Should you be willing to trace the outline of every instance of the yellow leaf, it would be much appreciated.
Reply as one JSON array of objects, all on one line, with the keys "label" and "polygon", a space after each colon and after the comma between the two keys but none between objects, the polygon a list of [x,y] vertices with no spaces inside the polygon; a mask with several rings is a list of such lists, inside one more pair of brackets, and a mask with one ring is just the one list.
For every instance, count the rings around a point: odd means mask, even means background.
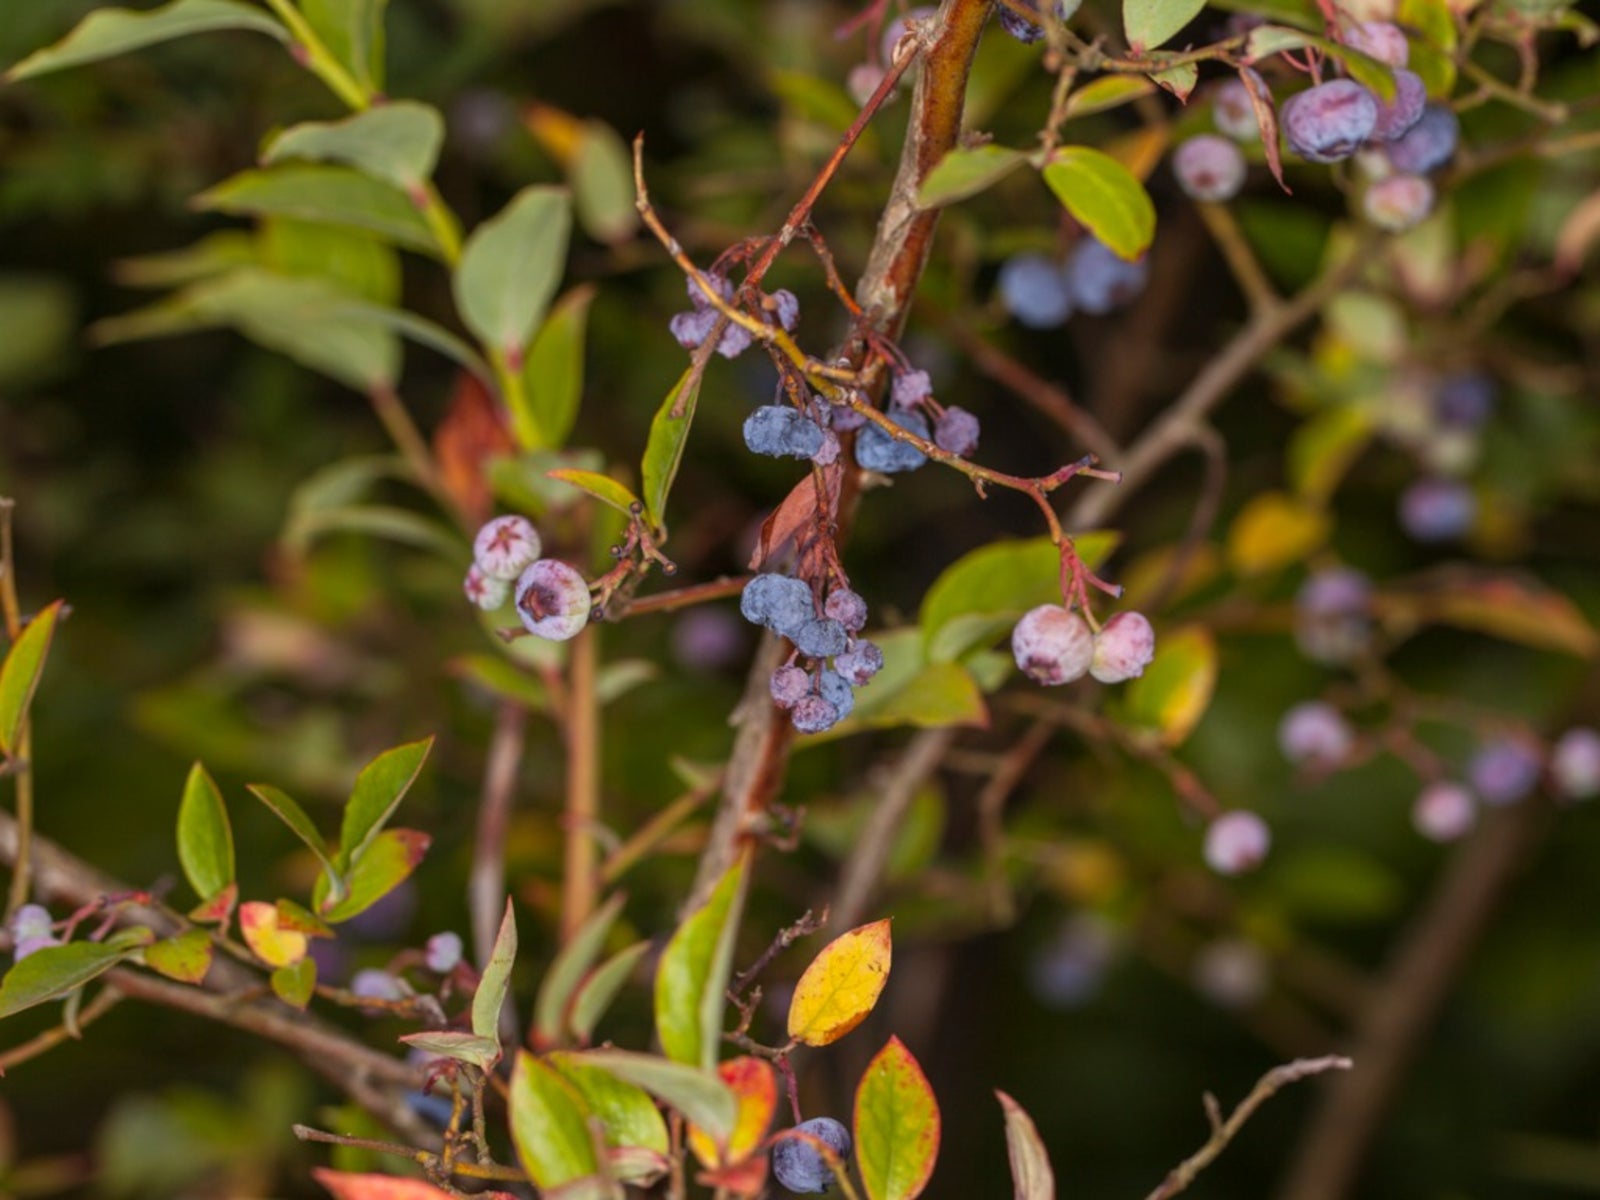
[{"label": "yellow leaf", "polygon": [[241,905],[239,909],[240,928],[244,938],[251,951],[265,964],[275,967],[290,966],[300,961],[307,953],[308,936],[301,932],[280,927],[278,910],[274,904],[252,900]]},{"label": "yellow leaf", "polygon": [[887,918],[847,932],[826,946],[805,970],[795,988],[788,1016],[788,1034],[795,1041],[814,1046],[829,1045],[855,1028],[871,1012],[888,979],[892,954],[890,924]]},{"label": "yellow leaf", "polygon": [[1302,560],[1324,543],[1329,531],[1329,519],[1325,513],[1296,498],[1281,492],[1267,492],[1252,498],[1235,518],[1228,536],[1227,557],[1234,570],[1243,575],[1263,574]]}]

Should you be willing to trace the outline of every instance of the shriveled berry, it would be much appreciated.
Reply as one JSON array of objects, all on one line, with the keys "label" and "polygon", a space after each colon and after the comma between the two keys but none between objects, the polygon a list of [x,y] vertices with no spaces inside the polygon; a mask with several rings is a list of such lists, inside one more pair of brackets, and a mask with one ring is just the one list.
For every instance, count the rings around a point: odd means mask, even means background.
[{"label": "shriveled berry", "polygon": [[1501,737],[1488,742],[1473,755],[1469,765],[1468,776],[1471,786],[1485,804],[1496,806],[1514,804],[1529,795],[1538,784],[1542,765],[1537,749],[1530,742],[1514,737]]},{"label": "shriveled berry", "polygon": [[843,654],[834,657],[833,666],[848,682],[857,687],[864,685],[882,669],[884,661],[882,651],[874,642],[859,639],[852,647]]},{"label": "shriveled berry", "polygon": [[915,408],[932,395],[932,385],[928,371],[917,370],[904,372],[896,376],[891,386],[891,402],[894,406],[902,408]]},{"label": "shriveled berry", "polygon": [[1467,486],[1457,481],[1441,479],[1422,479],[1409,486],[1401,495],[1399,513],[1402,526],[1409,535],[1418,541],[1428,543],[1453,540],[1467,533],[1476,518],[1477,506],[1475,497]]},{"label": "shriveled berry", "polygon": [[828,596],[824,605],[824,615],[839,622],[847,631],[853,634],[864,628],[868,615],[868,607],[864,598],[849,588],[841,587],[834,589]]},{"label": "shriveled berry", "polygon": [[764,300],[764,305],[772,315],[776,317],[779,326],[787,332],[792,332],[797,327],[800,311],[798,299],[792,292],[786,289],[777,289]]},{"label": "shriveled berry", "polygon": [[970,455],[977,447],[981,430],[980,422],[975,415],[958,406],[950,406],[939,416],[934,425],[933,440],[942,450],[963,457]]},{"label": "shriveled berry", "polygon": [[691,350],[698,347],[709,335],[717,320],[719,314],[712,308],[699,308],[691,311],[679,312],[672,317],[669,323],[669,329],[673,336],[683,348]]},{"label": "shriveled berry", "polygon": [[505,515],[493,519],[481,526],[474,539],[474,561],[485,576],[507,582],[516,579],[526,566],[539,557],[542,549],[541,540],[535,528],[527,518],[516,515]]},{"label": "shriveled berry", "polygon": [[1210,203],[1224,202],[1236,196],[1245,182],[1247,166],[1243,155],[1234,141],[1214,134],[1202,134],[1185,140],[1175,151],[1172,164],[1174,173],[1182,190],[1193,199]]},{"label": "shriveled berry", "polygon": [[[689,299],[696,311],[710,309],[710,302],[704,289],[699,281],[692,277],[686,277],[686,287]],[[726,303],[732,301],[734,289],[730,281],[723,275],[713,272],[706,272],[704,278],[709,282],[719,299]]]},{"label": "shriveled berry", "polygon": [[824,430],[814,421],[794,408],[783,405],[767,405],[756,408],[746,419],[743,428],[744,439],[748,448],[755,453],[777,457],[810,458],[822,450],[825,440]]},{"label": "shriveled berry", "polygon": [[463,582],[463,591],[468,600],[475,606],[485,611],[494,611],[504,603],[510,593],[510,584],[504,580],[490,577],[484,573],[478,564],[474,563],[469,568]]},{"label": "shriveled berry", "polygon": [[840,715],[837,708],[819,695],[809,694],[797,702],[790,711],[792,724],[796,730],[802,733],[820,733],[830,728],[838,722]]},{"label": "shriveled berry", "polygon": [[1378,102],[1370,91],[1351,80],[1336,79],[1312,87],[1289,98],[1282,106],[1280,114],[1282,127],[1289,146],[1301,157],[1314,163],[1329,163],[1350,157],[1371,135],[1378,119]]},{"label": "shriveled berry", "polygon": [[1068,293],[1076,307],[1094,315],[1103,315],[1129,303],[1141,293],[1148,282],[1149,268],[1146,259],[1128,262],[1094,237],[1085,237],[1074,249],[1062,270]]},{"label": "shriveled berry", "polygon": [[452,931],[444,931],[431,936],[424,945],[424,959],[427,969],[439,974],[449,974],[461,960],[463,955],[463,943],[460,935]]},{"label": "shriveled berry", "polygon": [[1053,261],[1041,254],[1028,253],[1014,256],[1002,264],[997,283],[1000,299],[1006,310],[1022,324],[1032,329],[1046,329],[1058,327],[1070,317],[1072,309],[1071,297],[1060,269]]},{"label": "shriveled berry", "polygon": [[828,1116],[805,1121],[795,1126],[793,1132],[805,1137],[783,1136],[774,1143],[771,1153],[771,1165],[774,1176],[783,1187],[794,1193],[810,1194],[827,1192],[834,1181],[834,1175],[822,1153],[809,1138],[822,1143],[841,1161],[849,1159],[853,1140],[844,1125]]},{"label": "shriveled berry", "polygon": [[1233,810],[1222,814],[1212,821],[1207,829],[1204,842],[1204,857],[1213,870],[1224,875],[1237,875],[1253,869],[1263,861],[1270,847],[1271,835],[1264,821],[1254,813],[1242,810]]},{"label": "shriveled berry", "polygon": [[1279,746],[1285,758],[1292,763],[1323,767],[1335,766],[1347,756],[1354,743],[1354,733],[1342,713],[1331,705],[1320,701],[1309,701],[1292,706],[1280,721],[1277,734]]},{"label": "shriveled berry", "polygon": [[[860,431],[855,446],[855,458],[862,468],[888,474],[917,470],[927,462],[926,455],[917,447],[894,438],[875,424],[869,424]],[[927,440],[930,432],[926,419],[917,410],[891,410],[887,414],[890,420],[901,428]]]},{"label": "shriveled berry", "polygon": [[819,675],[818,689],[821,698],[833,705],[841,720],[849,716],[854,707],[855,699],[851,684],[835,670],[825,669]]},{"label": "shriveled berry", "polygon": [[1434,782],[1425,787],[1414,802],[1411,817],[1414,826],[1421,835],[1435,842],[1445,842],[1457,840],[1472,829],[1477,819],[1477,806],[1470,792],[1458,784],[1447,782]]},{"label": "shriveled berry", "polygon": [[1403,135],[1386,146],[1387,157],[1395,170],[1415,174],[1426,174],[1446,164],[1454,155],[1459,139],[1459,122],[1453,110],[1441,105],[1428,104],[1416,123]]},{"label": "shriveled berry", "polygon": [[1600,794],[1600,733],[1588,727],[1577,727],[1568,730],[1558,739],[1551,752],[1550,769],[1552,781],[1558,794],[1568,800],[1588,800]]},{"label": "shriveled berry", "polygon": [[1386,21],[1366,21],[1355,23],[1344,31],[1343,40],[1346,45],[1392,67],[1400,68],[1406,66],[1409,58],[1409,45],[1403,31],[1394,23]]},{"label": "shriveled berry", "polygon": [[741,595],[741,614],[750,622],[785,634],[796,629],[814,616],[814,604],[811,588],[801,580],[776,573],[764,573],[756,576],[745,587]]},{"label": "shriveled berry", "polygon": [[1427,100],[1426,85],[1416,73],[1402,67],[1394,70],[1395,96],[1390,100],[1377,99],[1377,117],[1370,137],[1375,141],[1388,142],[1396,140],[1416,125],[1423,113]]},{"label": "shriveled berry", "polygon": [[820,466],[827,466],[837,461],[842,450],[841,443],[837,434],[830,429],[824,431],[822,442],[820,448],[810,456],[812,462]]},{"label": "shriveled berry", "polygon": [[1034,681],[1047,686],[1060,685],[1081,677],[1089,670],[1094,654],[1093,634],[1081,616],[1059,605],[1045,604],[1030,610],[1017,622],[1012,635],[1012,649],[1017,666]]},{"label": "shriveled berry", "polygon": [[811,692],[811,680],[809,674],[801,668],[791,665],[783,665],[775,670],[770,681],[770,693],[774,702],[781,708],[791,708]]},{"label": "shriveled berry", "polygon": [[1238,77],[1222,81],[1213,92],[1213,120],[1219,130],[1234,141],[1242,143],[1259,142],[1261,138],[1260,127],[1248,88]]},{"label": "shriveled berry", "polygon": [[1413,228],[1432,212],[1435,200],[1433,185],[1423,176],[1405,173],[1397,173],[1376,181],[1367,188],[1362,197],[1362,211],[1373,225],[1388,232],[1398,233]]},{"label": "shriveled berry", "polygon": [[848,635],[845,628],[839,621],[824,617],[807,620],[792,634],[792,639],[801,653],[813,658],[830,658],[846,651],[848,644]]},{"label": "shriveled berry", "polygon": [[587,583],[579,572],[564,562],[552,559],[540,559],[529,566],[518,579],[515,590],[517,613],[523,624],[534,635],[550,640],[560,641],[572,638],[587,625],[591,610],[591,597]]},{"label": "shriveled berry", "polygon": [[1135,611],[1124,611],[1116,614],[1094,635],[1090,674],[1101,683],[1118,683],[1140,676],[1153,659],[1155,646],[1153,627],[1143,615]]}]

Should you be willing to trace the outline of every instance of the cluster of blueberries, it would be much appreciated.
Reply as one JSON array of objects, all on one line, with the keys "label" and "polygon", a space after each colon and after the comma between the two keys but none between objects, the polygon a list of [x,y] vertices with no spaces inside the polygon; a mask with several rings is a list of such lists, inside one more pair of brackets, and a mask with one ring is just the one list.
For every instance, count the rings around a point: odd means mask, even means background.
[{"label": "cluster of blueberries", "polygon": [[541,558],[542,542],[532,523],[520,515],[505,515],[491,520],[482,526],[474,538],[474,559],[462,586],[468,600],[483,611],[495,611],[512,595],[517,616],[530,634],[558,642],[572,638],[588,623],[592,611],[589,585],[578,571],[560,560]]},{"label": "cluster of blueberries", "polygon": [[1013,256],[1001,268],[997,283],[999,296],[1005,309],[1022,324],[1033,329],[1052,329],[1064,324],[1075,311],[1101,316],[1127,305],[1143,291],[1150,275],[1147,260],[1126,261],[1090,234],[1077,242],[1062,264],[1043,254],[1031,252]]},{"label": "cluster of blueberries", "polygon": [[[711,334],[721,315],[698,282],[692,278],[686,283],[692,309],[675,314],[668,325],[673,336],[686,349],[697,349]],[[787,332],[793,332],[799,320],[799,303],[797,297],[785,288],[762,296],[760,306],[763,319]],[[754,341],[752,334],[745,327],[729,322],[719,340],[715,352],[731,360],[743,353]],[[725,276],[713,273],[706,277],[724,303],[732,302],[734,287]]]},{"label": "cluster of blueberries", "polygon": [[[796,649],[789,662],[775,669],[770,682],[771,698],[788,713],[798,732],[821,733],[849,715],[854,706],[854,688],[865,685],[883,666],[883,654],[875,643],[857,636],[866,623],[868,612],[865,599],[847,587],[834,587],[818,611],[813,586],[798,578],[769,571],[756,576],[743,589],[740,606],[742,615],[752,623],[771,630],[788,639]],[[812,661],[812,670],[801,667],[795,660],[801,656]]]},{"label": "cluster of blueberries", "polygon": [[1048,604],[1033,608],[1022,616],[1012,631],[1012,649],[1017,666],[1035,682],[1048,686],[1060,685],[1088,675],[1103,683],[1118,683],[1140,676],[1154,657],[1154,633],[1149,621],[1135,610],[1118,613],[1097,630],[1092,630],[1083,616],[1060,605]]}]

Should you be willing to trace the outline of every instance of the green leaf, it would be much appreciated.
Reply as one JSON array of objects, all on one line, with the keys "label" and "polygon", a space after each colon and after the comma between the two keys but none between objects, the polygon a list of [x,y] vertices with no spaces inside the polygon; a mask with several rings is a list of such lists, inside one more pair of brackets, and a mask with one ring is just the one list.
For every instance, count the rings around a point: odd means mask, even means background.
[{"label": "green leaf", "polygon": [[320,877],[313,893],[313,904],[326,920],[337,923],[353,918],[389,894],[414,872],[431,844],[430,836],[419,831],[407,829],[390,829],[378,834],[354,863],[345,877],[346,894],[335,902],[325,883],[325,877]]},{"label": "green leaf", "polygon": [[996,1090],[995,1095],[1003,1109],[1010,1165],[1012,1174],[1015,1200],[1055,1200],[1056,1191],[1053,1171],[1045,1148],[1032,1119],[1016,1101],[1004,1092]]},{"label": "green leaf", "polygon": [[1074,218],[1121,258],[1135,260],[1147,250],[1154,236],[1155,210],[1147,191],[1135,176],[1117,160],[1100,151],[1084,146],[1059,147],[1043,170],[1043,179]]},{"label": "green leaf", "polygon": [[145,965],[165,977],[184,983],[198,985],[203,981],[214,956],[215,946],[206,932],[198,929],[190,929],[171,938],[156,942],[144,949],[143,956]]},{"label": "green leaf", "polygon": [[258,238],[253,233],[240,229],[230,229],[206,236],[188,246],[166,252],[121,259],[113,265],[113,276],[118,283],[133,288],[168,288],[181,286],[227,273],[237,267],[261,265]]},{"label": "green leaf", "polygon": [[38,949],[11,967],[0,982],[0,1019],[68,994],[107,971],[134,952],[132,947],[81,941]]},{"label": "green leaf", "polygon": [[713,1069],[698,1068],[652,1055],[616,1050],[596,1050],[568,1056],[601,1068],[619,1078],[644,1088],[718,1140],[724,1138],[733,1130],[737,1115],[737,1100],[732,1091]]},{"label": "green leaf", "polygon": [[665,507],[680,465],[694,416],[703,373],[697,373],[692,366],[685,371],[655,414],[641,464],[642,491],[647,517],[657,530],[665,529]]},{"label": "green leaf", "polygon": [[669,1152],[668,1130],[660,1111],[648,1092],[637,1084],[626,1081],[588,1056],[566,1052],[553,1052],[543,1060],[562,1075],[580,1094],[589,1113],[601,1122],[605,1143],[611,1147],[642,1147],[663,1155]]},{"label": "green leaf", "polygon": [[936,728],[954,725],[987,727],[989,713],[977,680],[964,664],[953,662],[934,662],[925,665],[898,689],[875,697],[870,689],[879,686],[882,674],[872,680],[860,694],[863,700],[872,699],[870,706],[860,702],[850,717],[825,733],[804,738],[799,744],[800,748],[864,730],[904,727]]},{"label": "green leaf", "polygon": [[342,508],[294,513],[282,536],[285,547],[296,556],[303,556],[312,544],[324,537],[335,534],[355,534],[386,539],[436,553],[445,559],[453,561],[460,557],[461,539],[445,525],[407,509],[378,505],[353,505]]},{"label": "green leaf", "polygon": [[1341,63],[1352,78],[1378,95],[1381,100],[1388,101],[1394,99],[1396,87],[1391,67],[1332,39],[1302,30],[1278,25],[1262,25],[1251,31],[1245,47],[1246,59],[1252,62],[1283,52],[1315,47]]},{"label": "green leaf", "polygon": [[1199,72],[1197,63],[1178,63],[1172,67],[1151,73],[1148,78],[1185,104],[1198,82]]},{"label": "green leaf", "polygon": [[202,902],[210,900],[235,880],[235,856],[231,827],[222,796],[217,786],[201,764],[196,761],[187,776],[178,816],[177,848],[181,866],[190,884]]},{"label": "green leaf", "polygon": [[343,814],[339,852],[335,860],[341,874],[359,859],[393,813],[416,779],[433,745],[434,738],[430,737],[384,751],[365,766],[359,775]]},{"label": "green leaf", "polygon": [[1164,44],[1178,33],[1204,9],[1206,0],[1123,0],[1123,25],[1130,49],[1135,57]]},{"label": "green leaf", "polygon": [[304,1011],[314,993],[316,980],[316,964],[313,958],[306,956],[295,963],[274,969],[269,978],[270,985],[274,993],[288,1005]]},{"label": "green leaf", "polygon": [[1373,416],[1355,404],[1342,404],[1323,410],[1297,427],[1291,435],[1286,453],[1288,475],[1296,491],[1311,503],[1323,506],[1328,503],[1342,478],[1371,441],[1374,430]]},{"label": "green leaf", "polygon": [[262,164],[269,167],[289,158],[342,164],[414,196],[434,172],[444,137],[444,120],[434,107],[412,101],[399,101],[372,108],[336,122],[303,122],[280,133],[268,141],[262,154]]},{"label": "green leaf", "polygon": [[582,136],[569,172],[578,221],[590,236],[603,243],[618,243],[632,236],[639,224],[631,157],[628,148],[616,131],[602,121],[592,120],[584,123]]},{"label": "green leaf", "polygon": [[440,1030],[401,1035],[399,1040],[407,1045],[429,1052],[472,1064],[484,1070],[489,1070],[500,1058],[500,1047],[498,1041],[462,1031]]},{"label": "green leaf", "polygon": [[396,244],[443,259],[444,253],[417,207],[403,191],[344,165],[285,163],[270,167],[243,171],[195,197],[194,205],[203,210],[250,216],[282,216],[362,230]]},{"label": "green leaf", "polygon": [[513,431],[523,449],[558,448],[566,442],[576,418],[583,390],[585,342],[589,309],[597,289],[588,283],[570,291],[558,301],[536,334],[523,369],[525,396],[512,398],[510,414]]},{"label": "green leaf", "polygon": [[1467,567],[1448,567],[1431,572],[1408,587],[1386,589],[1374,599],[1381,622],[1394,634],[1404,636],[1422,624],[1439,623],[1472,630],[1528,646],[1589,658],[1600,651],[1600,635],[1580,609],[1565,595],[1528,578]]},{"label": "green leaf", "polygon": [[662,954],[655,981],[655,1016],[658,1039],[668,1059],[710,1070],[715,1067],[719,1055],[726,988],[730,972],[733,946],[743,905],[747,860],[743,856],[716,885],[704,904],[679,926]]},{"label": "green leaf", "polygon": [[281,24],[259,9],[234,0],[178,0],[154,10],[102,9],[91,13],[64,39],[25,58],[7,71],[4,79],[13,82],[57,70],[93,62],[191,34],[224,30],[245,30],[267,34],[287,44],[291,38]]},{"label": "green leaf", "polygon": [[1064,111],[1068,119],[1114,109],[1151,93],[1155,88],[1148,79],[1133,75],[1108,75],[1094,80],[1070,94]]},{"label": "green leaf", "polygon": [[[1009,629],[1024,612],[1045,603],[1061,603],[1060,552],[1047,536],[1027,540],[994,542],[967,554],[942,572],[924,597],[920,617],[927,659],[934,662],[952,661],[993,640],[1001,631]],[[1075,552],[1091,570],[1106,560],[1121,538],[1115,532],[1090,532],[1074,536]]]},{"label": "green leaf", "polygon": [[650,941],[641,941],[622,950],[590,973],[584,980],[571,1001],[567,1024],[581,1045],[592,1041],[595,1028],[622,987],[631,976],[638,963],[652,947]]},{"label": "green leaf", "polygon": [[550,694],[540,681],[499,655],[464,655],[447,663],[447,669],[450,674],[499,698],[513,701],[535,711],[548,711],[550,704]]},{"label": "green leaf", "polygon": [[503,918],[493,946],[488,964],[484,967],[471,1009],[473,1034],[499,1042],[499,1024],[510,982],[510,975],[518,947],[518,935],[511,900],[507,897]]},{"label": "green leaf", "polygon": [[941,1123],[938,1105],[920,1065],[898,1038],[893,1037],[868,1065],[857,1087],[854,1108],[854,1139],[863,1188],[869,1200],[912,1200],[923,1191],[932,1173],[940,1145]]},{"label": "green leaf", "polygon": [[577,988],[602,950],[605,940],[625,901],[625,897],[620,893],[613,896],[597,909],[573,934],[552,962],[543,979],[537,994],[534,1016],[535,1044],[539,1046],[558,1046],[564,1039],[565,1015]]},{"label": "green leaf", "polygon": [[320,279],[359,302],[388,307],[399,300],[401,287],[401,262],[397,249],[364,232],[284,217],[268,217],[259,222],[259,244],[256,263],[279,275]]},{"label": "green leaf", "polygon": [[285,792],[271,785],[263,784],[248,784],[247,789],[267,806],[302,842],[312,853],[323,867],[333,895],[342,898],[345,893],[345,886],[338,868],[328,854],[324,840],[309,817],[297,802]]},{"label": "green leaf", "polygon": [[1397,872],[1374,855],[1349,847],[1321,846],[1296,850],[1274,858],[1271,869],[1274,900],[1298,921],[1317,923],[1359,923],[1383,920],[1394,915],[1406,898],[1406,887]]},{"label": "green leaf", "polygon": [[10,758],[16,752],[26,724],[31,703],[41,677],[56,626],[65,602],[57,600],[40,610],[20,633],[0,666],[0,753]]},{"label": "green leaf", "polygon": [[1157,640],[1155,657],[1142,675],[1130,682],[1124,694],[1124,714],[1129,723],[1156,731],[1166,745],[1175,746],[1184,741],[1207,710],[1214,690],[1218,667],[1216,645],[1209,631],[1197,625],[1165,633]]},{"label": "green leaf", "polygon": [[564,468],[547,471],[547,476],[568,484],[623,513],[631,515],[632,507],[641,502],[625,486],[607,476],[591,471]]},{"label": "green leaf", "polygon": [[367,92],[382,92],[384,88],[384,36],[383,19],[388,0],[297,0],[308,22],[321,38],[335,59],[346,67]]},{"label": "green leaf", "polygon": [[993,144],[968,148],[957,148],[948,152],[925,177],[918,193],[918,206],[925,209],[937,208],[980,193],[999,181],[1026,160],[1026,155],[1017,150]]},{"label": "green leaf", "polygon": [[1402,0],[1395,20],[1405,27],[1417,30],[1421,36],[1411,41],[1407,66],[1423,79],[1429,95],[1436,98],[1448,98],[1454,89],[1458,71],[1455,55],[1459,41],[1459,32],[1454,12],[1446,0]]},{"label": "green leaf", "polygon": [[589,1131],[584,1106],[577,1089],[552,1067],[525,1051],[518,1052],[510,1083],[510,1125],[519,1163],[538,1188],[546,1191],[596,1174],[600,1167]]},{"label": "green leaf", "polygon": [[571,198],[565,189],[543,186],[524,188],[499,214],[480,225],[467,240],[452,282],[457,306],[465,325],[485,344],[519,364],[533,332],[543,318],[564,269],[571,218]]}]

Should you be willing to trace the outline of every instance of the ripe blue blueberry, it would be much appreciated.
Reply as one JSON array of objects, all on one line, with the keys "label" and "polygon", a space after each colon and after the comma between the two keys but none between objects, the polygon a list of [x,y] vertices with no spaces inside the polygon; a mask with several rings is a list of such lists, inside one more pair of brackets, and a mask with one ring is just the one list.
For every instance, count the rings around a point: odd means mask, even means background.
[{"label": "ripe blue blueberry", "polygon": [[840,674],[834,670],[824,668],[819,677],[818,690],[822,699],[833,705],[841,720],[849,716],[855,704],[854,693],[850,683]]},{"label": "ripe blue blueberry", "polygon": [[572,638],[588,624],[592,602],[588,584],[579,572],[567,564],[553,559],[540,559],[527,567],[515,585],[515,608],[527,631],[542,638],[559,641]]},{"label": "ripe blue blueberry", "polygon": [[1241,190],[1246,178],[1247,168],[1244,156],[1234,141],[1214,134],[1202,134],[1185,140],[1175,151],[1172,163],[1174,174],[1182,190],[1190,197],[1203,202],[1218,203],[1232,199]]},{"label": "ripe blue blueberry", "polygon": [[793,332],[797,325],[799,317],[799,303],[797,297],[788,289],[779,289],[763,299],[763,306],[771,316],[775,316],[780,327],[787,332]]},{"label": "ripe blue blueberry", "polygon": [[[772,1171],[778,1182],[792,1193],[810,1194],[827,1192],[834,1181],[833,1173],[823,1155],[813,1142],[800,1137],[784,1136],[774,1144],[771,1153]],[[793,1132],[812,1138],[828,1147],[839,1160],[847,1160],[852,1150],[852,1139],[846,1127],[832,1118],[820,1117],[798,1123]]]},{"label": "ripe blue blueberry", "polygon": [[1370,612],[1372,589],[1368,577],[1352,568],[1336,567],[1318,571],[1307,578],[1297,595],[1295,603],[1294,634],[1298,646],[1307,657],[1319,662],[1334,664],[1349,662],[1358,657],[1370,643],[1372,630]]},{"label": "ripe blue blueberry", "polygon": [[950,406],[939,416],[934,425],[933,442],[948,453],[963,457],[970,455],[977,447],[981,430],[980,422],[975,415],[958,406]]},{"label": "ripe blue blueberry", "polygon": [[1411,537],[1420,542],[1429,543],[1455,540],[1469,531],[1476,517],[1477,503],[1471,489],[1458,481],[1442,479],[1422,479],[1410,485],[1400,496],[1399,516],[1402,526]]},{"label": "ripe blue blueberry", "polygon": [[801,653],[816,659],[828,658],[844,653],[848,646],[848,635],[844,626],[839,621],[824,617],[808,619],[789,636]]},{"label": "ripe blue blueberry", "polygon": [[789,709],[811,692],[811,679],[807,672],[795,665],[784,665],[775,670],[770,681],[770,693],[774,702],[781,708]]},{"label": "ripe blue blueberry", "polygon": [[808,694],[796,703],[790,711],[791,721],[795,729],[802,733],[821,733],[835,725],[840,718],[839,711],[833,704],[816,694]]},{"label": "ripe blue blueberry", "polygon": [[[855,445],[856,461],[862,468],[888,474],[913,471],[927,463],[926,455],[917,447],[894,438],[873,423],[862,428]],[[894,424],[926,440],[931,436],[927,421],[920,413],[913,410],[891,410],[886,414]]]},{"label": "ripe blue blueberry", "polygon": [[1396,170],[1414,174],[1426,174],[1446,164],[1454,154],[1459,140],[1459,122],[1453,110],[1441,105],[1431,104],[1426,106],[1419,120],[1403,135],[1385,147],[1389,161]]},{"label": "ripe blue blueberry", "polygon": [[[1030,20],[1001,3],[996,5],[996,11],[1001,25],[1007,33],[1024,44],[1030,44],[1043,37],[1044,31],[1042,24]],[[1065,21],[1078,10],[1081,0],[1057,0],[1056,9],[1059,19]],[[1020,0],[1023,6],[1037,13],[1040,9],[1040,0]]]},{"label": "ripe blue blueberry", "polygon": [[1109,967],[1113,964],[1119,948],[1118,929],[1104,917],[1088,912],[1078,912],[1065,920],[1051,938],[1036,949],[1031,957],[1028,970],[1029,982],[1037,999],[1046,1006],[1059,1009],[1077,1008],[1090,1001],[1099,990]]},{"label": "ripe blue blueberry", "polygon": [[1435,194],[1432,184],[1424,176],[1406,173],[1397,173],[1373,182],[1362,195],[1362,211],[1373,225],[1388,232],[1399,233],[1414,227],[1430,214],[1434,206]]},{"label": "ripe blue blueberry", "polygon": [[839,622],[847,631],[853,634],[858,632],[865,626],[868,615],[868,607],[864,598],[849,588],[840,587],[834,589],[828,596],[824,605],[824,615]]},{"label": "ripe blue blueberry", "polygon": [[776,573],[764,573],[758,575],[747,584],[741,595],[741,614],[749,621],[787,636],[814,617],[814,602],[810,586],[798,579]]},{"label": "ripe blue blueberry", "polygon": [[1416,73],[1404,68],[1394,70],[1396,93],[1392,100],[1377,99],[1378,112],[1371,136],[1373,141],[1394,141],[1415,126],[1422,115],[1427,99],[1426,85]]},{"label": "ripe blue blueberry", "polygon": [[1063,276],[1069,296],[1077,308],[1095,315],[1103,315],[1129,303],[1143,291],[1150,275],[1147,260],[1127,261],[1093,237],[1086,237],[1074,247],[1063,269]]},{"label": "ripe blue blueberry", "polygon": [[823,450],[826,442],[825,433],[815,421],[793,408],[783,405],[767,405],[756,408],[745,420],[743,430],[746,445],[754,453],[777,457],[785,456],[803,459],[811,458]]},{"label": "ripe blue blueberry", "polygon": [[1378,118],[1378,102],[1370,91],[1351,80],[1336,79],[1312,87],[1291,97],[1281,106],[1280,119],[1288,145],[1301,157],[1314,163],[1331,163],[1351,156],[1372,134]]},{"label": "ripe blue blueberry", "polygon": [[1446,376],[1440,383],[1434,396],[1434,412],[1441,423],[1454,427],[1472,429],[1479,427],[1487,420],[1493,409],[1495,401],[1495,384],[1491,378],[1477,371],[1463,371]]},{"label": "ripe blue blueberry", "polygon": [[1044,255],[1029,253],[1011,257],[1001,267],[997,283],[1002,304],[1021,324],[1034,329],[1057,328],[1071,316],[1072,305],[1067,286],[1057,265]]},{"label": "ripe blue blueberry", "polygon": [[848,682],[857,687],[864,685],[882,669],[884,661],[881,649],[873,641],[859,640],[843,654],[834,657],[833,666]]}]

